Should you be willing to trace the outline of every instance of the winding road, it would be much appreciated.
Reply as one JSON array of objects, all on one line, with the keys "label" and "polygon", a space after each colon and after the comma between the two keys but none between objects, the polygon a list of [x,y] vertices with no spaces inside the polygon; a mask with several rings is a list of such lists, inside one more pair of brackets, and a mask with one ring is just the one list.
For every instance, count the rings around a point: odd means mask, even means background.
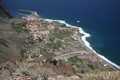
[{"label": "winding road", "polygon": [[64,54],[54,57],[53,58],[57,60],[62,59],[67,59],[75,56],[86,55],[88,53],[85,51],[75,51],[77,52],[72,52]]}]

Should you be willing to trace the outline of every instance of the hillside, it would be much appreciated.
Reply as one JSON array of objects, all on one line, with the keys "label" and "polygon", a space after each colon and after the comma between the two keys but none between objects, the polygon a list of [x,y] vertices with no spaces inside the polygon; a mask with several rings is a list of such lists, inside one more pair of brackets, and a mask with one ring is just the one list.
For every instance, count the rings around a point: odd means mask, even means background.
[{"label": "hillside", "polygon": [[11,14],[10,14],[8,10],[2,1],[0,0],[0,22],[2,22],[7,20],[11,18],[13,18]]},{"label": "hillside", "polygon": [[14,21],[14,19],[10,20],[12,17],[8,10],[1,0],[0,1],[0,64],[5,61],[9,59],[10,58],[19,57],[20,55],[20,53],[19,48],[21,43],[22,45],[22,39],[21,41],[22,37],[20,33],[20,35],[13,30],[12,30],[10,25],[11,21]]}]

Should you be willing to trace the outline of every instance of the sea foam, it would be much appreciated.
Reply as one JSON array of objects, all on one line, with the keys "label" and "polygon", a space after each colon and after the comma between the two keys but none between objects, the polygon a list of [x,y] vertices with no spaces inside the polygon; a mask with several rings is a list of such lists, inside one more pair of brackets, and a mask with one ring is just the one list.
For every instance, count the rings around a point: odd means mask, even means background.
[{"label": "sea foam", "polygon": [[86,46],[87,47],[92,50],[95,54],[101,58],[106,62],[112,66],[116,68],[120,71],[120,66],[116,65],[116,64],[109,60],[105,57],[99,54],[92,48],[90,44],[86,39],[87,38],[91,36],[91,35],[85,32],[81,27],[73,26],[69,24],[62,20],[55,20],[49,19],[45,19],[46,21],[51,22],[55,22],[62,23],[69,27],[71,27],[78,28],[80,33],[84,35],[81,37],[81,38],[84,43]]}]

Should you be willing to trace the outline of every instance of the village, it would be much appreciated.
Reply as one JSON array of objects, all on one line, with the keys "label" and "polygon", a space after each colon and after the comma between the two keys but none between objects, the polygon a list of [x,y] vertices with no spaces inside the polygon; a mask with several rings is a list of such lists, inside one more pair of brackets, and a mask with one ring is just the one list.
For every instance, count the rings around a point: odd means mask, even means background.
[{"label": "village", "polygon": [[[28,30],[30,30],[30,35],[34,36],[33,37],[33,41],[35,45],[35,48],[33,49],[29,49],[31,50],[26,52],[23,54],[28,56],[27,60],[32,60],[34,59],[30,58],[34,56],[43,58],[44,57],[41,57],[45,55],[47,59],[48,58],[53,57],[57,55],[57,56],[63,54],[70,52],[71,52],[70,49],[71,47],[72,52],[77,51],[83,48],[84,51],[85,49],[81,44],[77,44],[79,43],[78,38],[79,38],[78,35],[79,37],[79,32],[77,28],[69,28],[67,27],[63,24],[52,22],[51,23],[42,19],[43,18],[34,17],[26,16],[28,17],[24,17],[21,19],[26,19],[28,21],[25,27],[24,28]],[[74,41],[74,43],[71,43],[71,42],[72,41]],[[67,40],[72,40],[69,41]],[[74,49],[77,48],[79,49]]]},{"label": "village", "polygon": [[[91,80],[94,78],[99,79],[97,78],[104,79],[112,79],[114,80],[115,78],[114,76],[116,72],[109,66],[94,54],[93,53],[92,51],[87,48],[86,48],[81,39],[82,34],[79,33],[79,29],[77,28],[68,27],[64,24],[56,22],[51,22],[46,20],[39,17],[36,12],[32,11],[27,11],[33,13],[30,15],[24,15],[26,16],[21,18],[23,19],[16,19],[11,23],[12,29],[13,29],[20,34],[24,36],[24,44],[22,45],[21,46],[20,50],[21,54],[21,58],[25,60],[25,62],[29,62],[31,65],[27,65],[28,67],[32,67],[32,64],[38,66],[38,63],[40,68],[47,68],[53,70],[55,73],[60,74],[57,77],[60,77],[61,80],[64,80],[65,76],[69,77],[70,79],[70,75],[73,79],[74,80],[80,80],[78,79],[82,78],[82,80],[89,80],[87,79],[91,78]],[[108,75],[104,75],[104,73],[108,73],[109,75],[111,77],[105,77],[108,76]],[[109,73],[109,71],[113,72],[113,74]],[[52,80],[57,80],[55,79],[49,79]],[[25,11],[27,10],[23,10],[21,11]],[[23,65],[22,62],[21,65]],[[55,78],[57,78],[56,77],[52,77]],[[61,70],[62,68],[62,72]]]}]

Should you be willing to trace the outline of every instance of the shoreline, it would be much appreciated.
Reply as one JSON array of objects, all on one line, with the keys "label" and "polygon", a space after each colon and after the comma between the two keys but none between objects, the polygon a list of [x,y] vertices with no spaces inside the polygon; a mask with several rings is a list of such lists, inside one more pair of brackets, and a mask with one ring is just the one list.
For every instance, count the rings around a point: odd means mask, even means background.
[{"label": "shoreline", "polygon": [[107,58],[102,55],[101,55],[94,50],[93,49],[90,45],[90,44],[86,39],[87,37],[91,37],[89,36],[91,35],[85,32],[84,31],[81,27],[73,26],[69,24],[62,20],[57,20],[47,19],[43,19],[49,22],[56,22],[65,24],[67,27],[71,27],[78,28],[79,29],[79,33],[84,35],[81,36],[80,34],[80,41],[83,46],[85,46],[86,49],[91,50],[89,51],[93,53],[91,54],[95,54],[97,58],[98,58],[104,62],[104,63],[108,65],[114,69],[118,71],[120,71],[120,66],[119,66],[111,61],[107,59]]},{"label": "shoreline", "polygon": [[[96,55],[96,57],[102,60],[103,61],[105,61],[103,62],[115,69],[119,71],[120,71],[120,66],[119,66],[116,64],[112,62],[102,55],[101,55],[94,50],[91,46],[90,44],[86,39],[86,38],[91,36],[91,35],[87,33],[80,27],[71,25],[62,20],[46,19],[44,17],[43,20],[50,22],[56,22],[61,23],[66,25],[66,27],[78,28],[79,29],[79,33],[84,35],[81,36],[80,34],[80,41],[83,46],[85,46],[86,49],[90,50],[91,53]],[[34,13],[37,13],[33,15],[34,17],[34,15],[37,16],[38,16],[37,12]],[[33,12],[34,12],[34,11],[33,10]]]}]

